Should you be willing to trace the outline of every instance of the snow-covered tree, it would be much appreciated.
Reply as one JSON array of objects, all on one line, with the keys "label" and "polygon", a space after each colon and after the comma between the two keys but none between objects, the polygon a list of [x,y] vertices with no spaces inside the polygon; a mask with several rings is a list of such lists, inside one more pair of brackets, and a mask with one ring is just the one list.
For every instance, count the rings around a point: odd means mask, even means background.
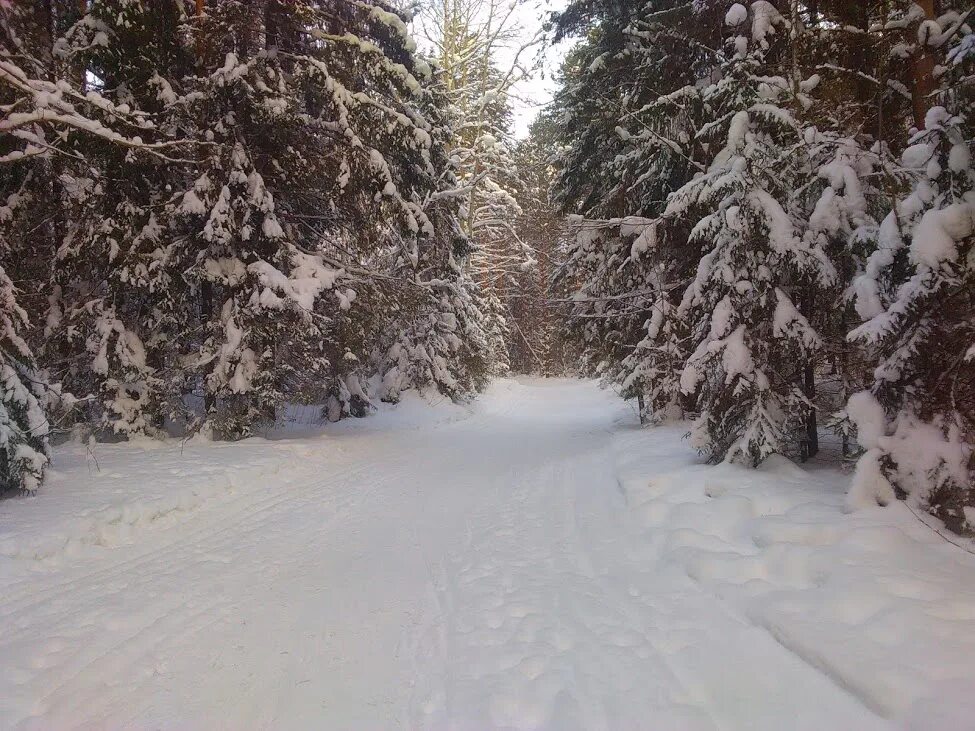
[{"label": "snow-covered tree", "polygon": [[[10,149],[7,140],[18,146],[20,141],[4,134],[4,142],[0,143],[0,173],[5,173],[0,189],[0,269],[0,494],[12,490],[34,491],[40,484],[48,461],[49,424],[45,408],[46,388],[33,353],[27,342],[29,318],[19,301],[19,294],[5,269],[12,263],[30,255],[28,249],[22,245],[25,222],[29,219],[19,209],[37,206],[27,193],[29,172],[24,170],[25,157],[31,153],[30,141],[26,149]],[[12,74],[15,82],[28,79],[20,67],[11,62],[11,56],[0,57],[0,74]],[[0,15],[0,33],[9,39],[13,30],[10,16]],[[14,92],[4,82],[0,87],[0,105],[6,108]],[[35,127],[29,131],[36,139],[42,133]],[[0,128],[9,121],[9,117],[0,123]]]},{"label": "snow-covered tree", "polygon": [[[32,251],[30,239],[32,231],[35,245],[51,235],[50,226],[45,227],[40,194],[51,188],[53,166],[41,171],[39,161],[50,158],[64,138],[56,133],[97,124],[63,99],[64,91],[48,79],[50,68],[50,26],[36,9],[0,3],[0,151],[0,495],[10,491],[33,491],[40,485],[49,460],[46,385],[28,341],[30,321],[21,301],[24,293],[16,288],[8,272],[29,272],[25,263],[43,253],[44,245]],[[64,121],[60,129],[56,126],[59,118]]]},{"label": "snow-covered tree", "polygon": [[800,275],[796,289],[805,300],[805,314],[823,341],[817,359],[807,361],[803,380],[807,395],[827,418],[822,420],[842,437],[844,455],[849,454],[852,426],[843,409],[849,396],[861,388],[866,370],[862,354],[847,342],[846,336],[856,319],[853,282],[874,247],[878,230],[877,215],[886,197],[876,182],[881,173],[882,157],[874,150],[864,150],[858,140],[811,127],[804,130],[809,163],[816,171],[815,177],[800,189],[797,202],[805,225],[802,235],[807,246],[823,251],[836,274],[827,280],[814,276]]},{"label": "snow-covered tree", "polygon": [[701,92],[711,121],[697,133],[715,152],[704,173],[671,195],[663,218],[692,216],[691,240],[701,241],[703,253],[695,279],[685,292],[679,314],[687,319],[695,347],[681,374],[682,391],[695,395],[699,414],[692,431],[697,446],[713,460],[731,459],[757,464],[773,453],[798,453],[811,403],[802,388],[803,369],[822,342],[791,293],[796,283],[806,273],[827,284],[835,278],[835,271],[817,244],[803,241],[798,222],[789,210],[790,195],[803,160],[792,152],[801,141],[797,124],[783,103],[791,89],[787,79],[769,72],[775,34],[783,31],[785,20],[770,3],[754,2],[748,9],[738,3],[729,9],[725,21],[732,30],[727,61],[723,62],[719,79]]},{"label": "snow-covered tree", "polygon": [[[611,5],[610,17],[627,16],[626,24],[601,28],[608,48],[589,60],[580,77],[625,71],[626,82],[657,72],[653,82],[641,84],[596,119],[621,120],[612,131],[621,150],[611,168],[617,185],[601,192],[578,171],[577,158],[594,159],[587,149],[608,132],[591,124],[563,158],[562,193],[596,210],[626,212],[628,217],[577,221],[576,268],[582,284],[579,301],[600,311],[575,310],[578,325],[592,343],[604,349],[611,374],[628,395],[648,395],[652,412],[664,413],[676,406],[695,406],[701,413],[695,430],[699,445],[712,459],[739,458],[756,464],[774,451],[799,452],[807,418],[813,406],[803,387],[803,372],[821,341],[802,311],[809,302],[793,302],[792,295],[836,282],[835,271],[816,241],[805,241],[793,194],[809,164],[800,125],[788,109],[799,105],[809,85],[783,74],[788,22],[772,3],[760,1],[750,5],[706,3],[676,9],[665,4]],[[687,74],[684,84],[661,90],[657,65],[666,53],[685,62],[675,67]],[[730,30],[726,51],[721,49],[714,28]],[[579,108],[597,105],[579,85]],[[583,320],[607,317],[605,334]]]},{"label": "snow-covered tree", "polygon": [[[859,309],[870,318],[851,333],[851,339],[877,353],[879,357],[870,391],[855,395],[848,408],[858,428],[859,441],[866,450],[858,465],[849,501],[854,505],[890,502],[898,492],[927,507],[954,529],[972,529],[975,524],[975,313],[975,168],[972,163],[973,127],[968,115],[972,101],[972,64],[975,59],[974,37],[957,13],[949,13],[926,26],[928,49],[943,56],[936,105],[927,109],[923,128],[916,131],[902,157],[903,166],[913,173],[914,184],[884,220],[881,243],[885,261],[904,251],[909,263],[909,271],[888,302],[879,297],[867,298]],[[880,266],[862,276],[877,275]]]},{"label": "snow-covered tree", "polygon": [[[16,289],[4,270],[0,267],[0,494],[9,490],[33,491],[40,485],[49,460],[48,451],[49,423],[46,411],[47,388],[38,369],[32,352],[23,336],[29,324],[26,312],[18,305]],[[0,254],[9,255],[9,250],[0,234]],[[7,207],[0,207],[1,220]]]},{"label": "snow-covered tree", "polygon": [[[77,181],[77,209],[96,212],[59,251],[58,278],[48,315],[48,350],[75,354],[67,375],[76,390],[95,393],[91,408],[100,424],[119,433],[155,432],[167,417],[208,425],[222,435],[239,436],[272,419],[285,401],[327,402],[329,418],[364,413],[371,399],[364,384],[374,369],[385,370],[380,355],[400,333],[416,343],[395,358],[424,369],[408,359],[436,350],[445,364],[429,382],[456,396],[471,392],[480,380],[457,377],[460,346],[451,350],[434,330],[416,325],[432,312],[476,323],[482,316],[463,299],[464,275],[447,254],[467,255],[457,227],[459,188],[446,152],[448,126],[433,116],[431,68],[414,54],[405,19],[380,2],[202,3],[200,15],[183,3],[128,0],[120,6],[95,2],[57,45],[67,62],[88,69],[118,104],[152,121],[155,136],[185,139],[179,159],[109,158],[93,171],[103,177]],[[108,167],[129,186],[108,187]],[[404,375],[396,388],[415,385]],[[146,73],[145,55],[155,59]]]},{"label": "snow-covered tree", "polygon": [[573,289],[569,319],[570,334],[581,345],[588,369],[615,384],[624,379],[624,360],[643,337],[644,323],[652,311],[655,291],[646,285],[652,274],[648,275],[646,260],[632,258],[634,231],[646,226],[650,221],[640,218],[608,219],[587,219],[580,216],[569,217],[566,259],[559,273],[559,281],[566,280]]},{"label": "snow-covered tree", "polygon": [[[668,2],[572,2],[558,20],[557,34],[586,33],[586,40],[569,55],[564,70],[564,85],[557,97],[555,114],[560,126],[560,149],[553,199],[568,213],[582,217],[571,219],[567,261],[560,273],[563,281],[578,283],[570,320],[571,330],[589,360],[628,397],[642,398],[653,419],[666,413],[677,398],[681,337],[669,319],[679,302],[680,287],[693,273],[697,260],[696,245],[687,243],[687,231],[674,226],[658,235],[647,227],[651,220],[661,214],[668,194],[688,181],[701,165],[695,158],[702,152],[693,137],[700,111],[700,97],[694,86],[708,58],[699,44],[689,44],[684,30],[692,22],[706,28],[685,4]],[[669,352],[666,363],[655,359]]]},{"label": "snow-covered tree", "polygon": [[517,164],[523,181],[521,205],[522,214],[516,221],[517,235],[534,253],[538,264],[514,275],[515,286],[510,301],[510,322],[512,329],[511,351],[512,369],[523,373],[562,374],[577,366],[577,357],[566,340],[558,336],[559,316],[565,309],[562,295],[555,292],[552,280],[561,258],[562,220],[550,198],[553,175],[557,125],[551,112],[545,112],[530,125],[528,137],[519,141],[516,151]]},{"label": "snow-covered tree", "polygon": [[[438,77],[453,116],[454,133],[450,142],[451,156],[465,194],[461,199],[460,217],[463,230],[473,244],[467,269],[479,287],[478,303],[485,316],[485,329],[495,375],[508,372],[512,329],[508,322],[515,278],[534,265],[534,254],[519,238],[515,224],[522,211],[519,201],[525,189],[518,168],[512,131],[512,104],[516,84],[528,75],[526,57],[535,40],[521,41],[522,32],[513,4],[490,0],[444,0],[425,4],[421,24],[439,72]],[[510,56],[502,66],[501,55]]]},{"label": "snow-covered tree", "polygon": [[[0,122],[0,197],[0,292],[0,322],[4,328],[0,344],[0,369],[3,373],[2,422],[3,461],[0,476],[3,486],[32,490],[39,485],[47,459],[50,407],[60,400],[60,386],[50,384],[49,374],[40,370],[28,341],[33,337],[28,327],[40,320],[56,247],[70,247],[93,213],[83,210],[79,220],[71,216],[73,205],[97,192],[96,174],[104,159],[143,155],[157,159],[165,158],[169,143],[151,143],[152,122],[126,105],[117,105],[87,83],[82,70],[57,57],[57,33],[77,19],[77,4],[49,3],[32,6],[0,4],[0,103],[5,114]],[[63,374],[61,352],[45,362],[54,378]],[[97,26],[90,27],[91,43],[100,44],[106,40]],[[24,284],[15,289],[12,277]]]},{"label": "snow-covered tree", "polygon": [[407,284],[406,301],[395,305],[392,325],[387,328],[379,358],[379,371],[382,376],[381,397],[396,402],[403,390],[433,387],[452,398],[464,398],[482,389],[494,362],[487,338],[479,288],[467,268],[473,245],[464,231],[459,215],[465,193],[449,155],[449,146],[453,133],[448,99],[433,84],[433,91],[423,97],[422,110],[430,127],[432,169],[437,171],[422,197],[424,214],[431,225],[420,239],[416,259],[399,259],[392,273]]}]

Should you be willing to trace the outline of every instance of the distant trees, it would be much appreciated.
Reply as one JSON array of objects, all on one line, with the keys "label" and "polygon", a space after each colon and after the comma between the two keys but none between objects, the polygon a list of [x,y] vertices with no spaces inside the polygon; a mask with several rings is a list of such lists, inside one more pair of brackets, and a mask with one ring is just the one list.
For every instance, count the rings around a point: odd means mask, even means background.
[{"label": "distant trees", "polygon": [[846,439],[857,430],[863,454],[850,501],[883,502],[906,492],[957,529],[975,523],[973,370],[970,253],[973,237],[971,100],[973,96],[971,10],[961,3],[701,2],[576,0],[558,17],[557,33],[586,36],[565,64],[565,82],[556,103],[561,151],[555,198],[571,217],[567,280],[578,283],[569,329],[599,372],[645,403],[650,419],[676,411],[695,414],[695,443],[714,461],[733,459],[756,464],[773,452],[805,457],[818,450],[818,428],[825,423]]},{"label": "distant trees", "polygon": [[416,55],[403,17],[381,1],[205,2],[99,0],[80,5],[66,0],[36,5],[0,3],[0,102],[3,106],[0,192],[1,290],[6,334],[1,344],[8,430],[0,432],[7,456],[0,479],[6,487],[34,488],[43,469],[48,420],[46,391],[65,390],[82,399],[70,419],[121,434],[155,433],[174,422],[227,437],[239,437],[270,421],[284,402],[326,402],[329,419],[364,413],[373,397],[396,399],[404,389],[430,385],[458,398],[478,390],[487,374],[486,338],[476,290],[464,264],[472,249],[461,223],[462,186],[449,150],[454,138],[446,99],[430,66]]},{"label": "distant trees", "polygon": [[485,329],[492,358],[492,372],[499,376],[510,369],[509,350],[516,334],[510,321],[514,281],[535,264],[535,253],[519,237],[515,222],[523,213],[521,202],[526,196],[524,174],[518,162],[512,128],[512,103],[516,85],[530,73],[529,56],[538,38],[523,38],[523,30],[517,21],[514,4],[497,0],[432,0],[423,6],[422,26],[432,49],[432,56],[441,73],[442,92],[449,105],[455,133],[449,151],[458,168],[458,177],[465,192],[461,200],[461,226],[472,242],[470,269],[486,316]]},{"label": "distant trees", "polygon": [[520,205],[521,213],[514,223],[518,237],[533,253],[534,265],[513,274],[509,308],[512,327],[510,352],[512,367],[516,372],[555,375],[579,372],[575,351],[558,333],[566,312],[566,304],[560,300],[565,296],[558,276],[563,257],[564,229],[563,219],[550,199],[550,192],[553,180],[557,129],[551,112],[544,112],[531,124],[527,138],[518,141],[514,156],[522,180]]}]

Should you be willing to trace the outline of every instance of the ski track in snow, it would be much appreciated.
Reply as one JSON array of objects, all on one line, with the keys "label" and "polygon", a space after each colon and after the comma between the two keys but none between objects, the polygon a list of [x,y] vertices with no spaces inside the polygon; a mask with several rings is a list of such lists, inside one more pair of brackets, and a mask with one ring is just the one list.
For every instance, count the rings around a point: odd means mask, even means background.
[{"label": "ski track in snow", "polygon": [[[229,475],[186,502],[140,513],[139,503],[102,507],[61,531],[41,499],[0,503],[0,725],[12,729],[180,728],[671,729],[875,729],[901,726],[959,728],[972,711],[950,707],[972,695],[965,679],[975,677],[975,564],[907,525],[886,526],[892,512],[840,515],[841,496],[827,479],[781,464],[759,473],[699,466],[677,429],[637,430],[626,406],[588,382],[534,381],[496,383],[470,413],[452,406],[430,411],[408,404],[368,420],[331,427],[324,435],[196,448],[187,453],[106,449],[112,479],[125,480],[127,463],[143,481],[184,490],[197,473]],[[921,553],[936,570],[926,577],[894,571],[901,555]],[[864,565],[876,582],[858,586],[845,572]],[[893,637],[869,623],[879,615],[890,618]],[[914,636],[917,644],[901,644],[896,630]]]}]

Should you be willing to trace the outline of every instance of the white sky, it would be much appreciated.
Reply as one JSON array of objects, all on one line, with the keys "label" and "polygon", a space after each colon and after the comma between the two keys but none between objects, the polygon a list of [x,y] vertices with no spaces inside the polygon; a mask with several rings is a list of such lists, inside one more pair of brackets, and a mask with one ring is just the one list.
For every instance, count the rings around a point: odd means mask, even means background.
[{"label": "white sky", "polygon": [[[514,100],[514,132],[517,137],[527,136],[529,126],[538,114],[542,107],[550,102],[557,86],[556,75],[567,52],[572,45],[572,41],[564,41],[556,46],[550,45],[533,49],[525,57],[525,61],[533,61],[537,59],[540,65],[534,76],[520,83],[516,88],[516,94],[524,100]],[[523,28],[523,42],[529,40],[544,22],[550,12],[564,9],[567,0],[520,0],[517,14],[519,23]],[[498,61],[502,68],[509,63],[514,50],[511,50],[506,59],[502,53]]]},{"label": "white sky", "polygon": [[[520,138],[527,136],[529,126],[542,108],[551,101],[556,87],[555,77],[572,41],[564,41],[556,46],[537,46],[522,53],[520,59],[523,65],[533,66],[536,61],[540,64],[533,76],[522,81],[515,88],[517,99],[512,99],[514,110],[514,135]],[[518,47],[531,40],[543,25],[550,12],[562,10],[568,0],[512,0],[517,6],[515,15],[517,24],[521,30],[518,38],[509,42],[508,47],[500,49],[496,61],[499,68],[506,72],[510,66]],[[422,32],[415,28],[413,34],[422,47]]]}]

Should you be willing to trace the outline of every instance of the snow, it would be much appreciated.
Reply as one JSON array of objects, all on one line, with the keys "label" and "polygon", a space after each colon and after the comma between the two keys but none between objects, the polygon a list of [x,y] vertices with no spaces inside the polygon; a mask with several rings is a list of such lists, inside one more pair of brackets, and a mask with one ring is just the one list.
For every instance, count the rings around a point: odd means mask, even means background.
[{"label": "snow", "polygon": [[791,299],[779,287],[775,290],[777,302],[773,315],[773,333],[778,337],[787,337],[791,336],[810,350],[820,347],[821,340],[808,321],[797,309]]},{"label": "snow", "polygon": [[886,433],[887,427],[887,420],[882,406],[870,391],[860,391],[850,396],[846,409],[850,419],[856,425],[859,444],[866,449],[871,449],[879,445],[880,441]]},{"label": "snow", "polygon": [[725,23],[727,26],[734,27],[741,25],[747,20],[748,14],[747,8],[743,5],[739,3],[735,3],[728,9],[725,19]]},{"label": "snow", "polygon": [[937,417],[933,422],[922,419],[908,411],[901,411],[898,415],[895,431],[891,435],[880,440],[878,445],[897,465],[898,485],[911,495],[912,502],[916,503],[925,499],[931,483],[930,476],[937,475],[941,478],[953,479],[959,484],[966,484],[968,478],[966,465],[970,464],[973,448],[960,433],[954,420]]},{"label": "snow", "polygon": [[975,199],[972,203],[966,202],[953,204],[940,209],[932,209],[925,212],[915,232],[911,246],[911,257],[914,262],[934,268],[940,266],[942,262],[958,260],[957,244],[972,234],[975,229]]},{"label": "snow", "polygon": [[[332,289],[338,279],[345,275],[343,270],[336,270],[326,266],[318,256],[295,250],[289,251],[292,267],[289,274],[285,274],[268,262],[258,261],[247,266],[247,270],[256,275],[261,284],[271,289],[304,310],[309,311],[313,310],[316,301],[324,291]],[[354,296],[347,299],[350,304]]]},{"label": "snow", "polygon": [[732,465],[704,466],[682,438],[687,425],[639,429],[632,409],[588,381],[499,380],[471,407],[405,392],[398,407],[322,428],[306,423],[315,409],[295,406],[292,422],[270,434],[236,443],[160,442],[58,447],[49,480],[35,498],[0,501],[0,728],[313,728],[800,729],[971,728],[975,646],[975,558],[921,525],[902,504],[843,513],[848,476],[815,463],[808,471],[773,457],[757,472]]},{"label": "snow", "polygon": [[955,144],[950,148],[948,161],[949,169],[956,174],[960,174],[969,169],[972,165],[971,154],[966,144]]},{"label": "snow", "polygon": [[765,48],[768,42],[766,37],[776,32],[775,27],[783,23],[784,19],[775,7],[767,0],[754,0],[751,7],[753,15],[752,36],[753,41]]},{"label": "snow", "polygon": [[745,325],[739,325],[725,340],[713,342],[712,346],[720,347],[722,354],[722,364],[725,374],[725,384],[732,384],[737,375],[748,376],[754,372],[755,366],[750,349],[745,339]]},{"label": "snow", "polygon": [[901,157],[903,165],[908,168],[916,170],[925,168],[935,152],[933,145],[927,142],[923,142],[914,144],[905,149]]},{"label": "snow", "polygon": [[852,511],[875,506],[886,506],[892,504],[896,498],[895,491],[883,471],[881,464],[883,452],[880,448],[869,448],[860,458],[857,463],[850,489],[847,495],[846,504],[847,509]]}]

